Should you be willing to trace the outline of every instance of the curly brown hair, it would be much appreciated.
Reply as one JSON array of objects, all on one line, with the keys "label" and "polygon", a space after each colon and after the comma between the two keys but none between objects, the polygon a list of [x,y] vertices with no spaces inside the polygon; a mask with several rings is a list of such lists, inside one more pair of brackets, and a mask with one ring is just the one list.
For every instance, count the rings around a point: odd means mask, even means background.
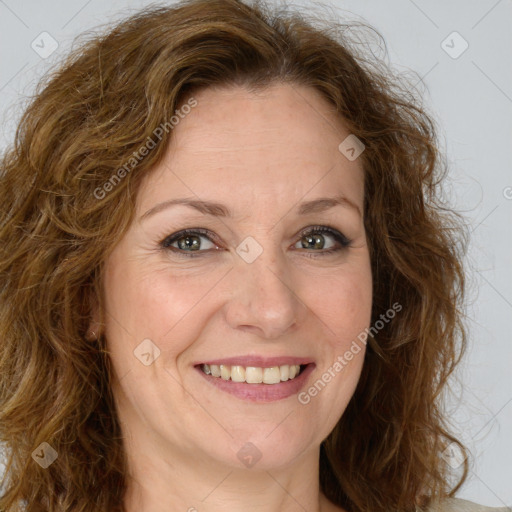
[{"label": "curly brown hair", "polygon": [[[127,463],[111,389],[111,367],[105,338],[92,345],[85,337],[95,300],[104,319],[102,288],[104,262],[133,220],[135,199],[140,182],[162,158],[173,131],[167,131],[149,153],[106,190],[104,186],[193,91],[212,86],[242,85],[250,90],[262,90],[277,82],[314,87],[338,112],[348,130],[364,143],[365,201],[364,212],[373,276],[372,324],[396,302],[404,310],[369,339],[360,381],[349,405],[320,450],[320,486],[327,498],[349,511],[411,511],[455,493],[468,474],[467,449],[450,433],[441,402],[448,378],[464,353],[466,336],[461,308],[464,292],[462,257],[467,244],[461,218],[440,200],[440,185],[448,167],[440,154],[436,126],[409,82],[373,55],[357,40],[358,29],[378,33],[364,24],[331,21],[310,11],[308,22],[297,12],[274,9],[260,1],[249,6],[238,0],[186,0],[169,7],[151,7],[80,43],[42,84],[21,119],[14,143],[1,158],[0,218],[0,441],[5,445],[6,465],[0,511],[57,511],[122,511]],[[459,475],[452,475],[441,454],[450,443],[456,443],[465,456]],[[30,456],[43,441],[58,451],[58,458],[44,471]]]}]

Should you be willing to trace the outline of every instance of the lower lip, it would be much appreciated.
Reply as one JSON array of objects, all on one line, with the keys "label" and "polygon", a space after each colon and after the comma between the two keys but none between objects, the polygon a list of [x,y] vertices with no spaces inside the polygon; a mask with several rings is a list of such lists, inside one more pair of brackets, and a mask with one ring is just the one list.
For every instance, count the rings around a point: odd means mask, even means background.
[{"label": "lower lip", "polygon": [[196,367],[197,371],[211,384],[221,390],[231,394],[241,399],[256,402],[270,402],[287,398],[298,393],[303,386],[315,367],[315,363],[309,363],[299,376],[291,380],[281,382],[277,384],[251,384],[244,382],[234,382],[231,380],[225,380],[220,377],[215,377],[205,374],[200,367]]}]

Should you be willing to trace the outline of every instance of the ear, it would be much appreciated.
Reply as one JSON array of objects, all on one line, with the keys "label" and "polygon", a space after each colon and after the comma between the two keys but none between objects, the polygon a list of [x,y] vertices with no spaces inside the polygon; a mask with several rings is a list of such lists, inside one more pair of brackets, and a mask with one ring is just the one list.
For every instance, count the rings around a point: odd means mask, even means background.
[{"label": "ear", "polygon": [[101,328],[99,316],[99,307],[97,299],[95,294],[91,292],[89,296],[89,302],[91,306],[91,317],[86,336],[87,341],[93,341],[99,338],[101,334]]}]

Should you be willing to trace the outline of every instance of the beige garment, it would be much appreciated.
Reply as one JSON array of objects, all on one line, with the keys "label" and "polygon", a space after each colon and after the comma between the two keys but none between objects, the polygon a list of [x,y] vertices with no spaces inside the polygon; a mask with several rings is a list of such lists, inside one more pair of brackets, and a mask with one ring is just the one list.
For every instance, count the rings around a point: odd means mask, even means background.
[{"label": "beige garment", "polygon": [[442,505],[435,506],[433,505],[427,509],[427,512],[512,512],[512,506],[506,507],[489,507],[459,498],[448,498],[442,501]]}]

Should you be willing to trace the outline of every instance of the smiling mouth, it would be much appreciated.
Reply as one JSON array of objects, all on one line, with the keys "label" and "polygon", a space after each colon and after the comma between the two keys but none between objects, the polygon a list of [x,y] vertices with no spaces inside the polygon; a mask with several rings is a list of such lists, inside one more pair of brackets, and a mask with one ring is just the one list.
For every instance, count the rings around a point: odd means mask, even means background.
[{"label": "smiling mouth", "polygon": [[284,365],[268,367],[259,367],[247,366],[231,365],[200,364],[199,367],[205,374],[228,381],[251,384],[278,384],[285,381],[292,380],[299,376],[308,365]]}]

